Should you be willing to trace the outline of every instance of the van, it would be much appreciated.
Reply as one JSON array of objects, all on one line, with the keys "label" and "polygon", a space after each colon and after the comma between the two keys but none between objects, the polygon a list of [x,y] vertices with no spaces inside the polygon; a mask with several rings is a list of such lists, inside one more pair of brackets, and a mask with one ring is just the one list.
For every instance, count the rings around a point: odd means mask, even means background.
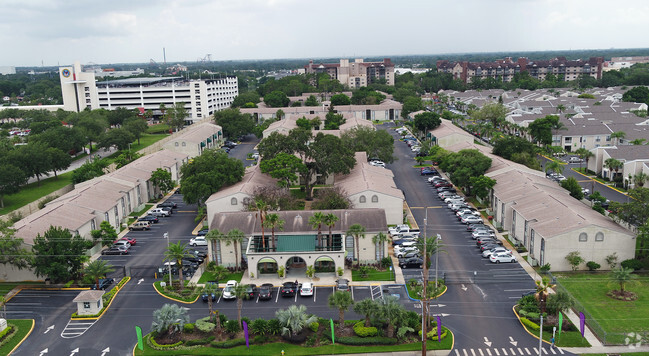
[{"label": "van", "polygon": [[162,208],[155,208],[150,211],[149,214],[156,216],[162,216],[166,217],[170,215],[170,213]]},{"label": "van", "polygon": [[150,228],[150,223],[147,221],[138,221],[129,227],[129,230],[133,231],[134,230],[149,230]]}]

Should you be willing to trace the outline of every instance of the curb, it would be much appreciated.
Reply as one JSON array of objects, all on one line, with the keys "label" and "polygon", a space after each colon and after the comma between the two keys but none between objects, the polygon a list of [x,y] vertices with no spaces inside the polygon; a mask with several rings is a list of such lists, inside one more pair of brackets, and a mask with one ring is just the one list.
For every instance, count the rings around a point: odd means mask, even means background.
[{"label": "curb", "polygon": [[155,291],[161,296],[165,298],[179,303],[188,304],[192,304],[196,302],[199,298],[200,296],[200,292],[196,297],[196,299],[190,302],[183,301],[172,297],[167,296],[161,293],[156,287],[154,282],[152,285]]},{"label": "curb", "polygon": [[118,294],[123,288],[131,279],[131,277],[125,277],[123,278],[128,280],[122,284],[122,287],[117,289],[110,302],[104,309],[102,313],[96,317],[81,318],[79,317],[72,317],[69,319],[77,321],[82,320],[99,320],[108,310],[109,309],[116,298]]},{"label": "curb", "polygon": [[21,346],[24,341],[30,336],[33,331],[35,327],[35,320],[33,319],[31,319],[32,323],[31,329],[29,331],[25,336],[13,349],[9,351],[7,355],[9,356],[10,355],[20,346]]},{"label": "curb", "polygon": [[[406,289],[406,293],[408,297],[411,301],[416,301],[421,302],[421,300],[419,299],[415,299],[411,297],[410,296],[408,290],[407,285],[404,284],[404,288]],[[440,294],[434,297],[433,299],[436,299],[444,295],[448,290],[448,286],[444,285],[445,288],[443,292]]]},{"label": "curb", "polygon": [[[520,317],[516,311],[515,310],[515,304],[512,308],[512,309],[515,314],[517,318],[517,319],[525,331],[531,336],[539,340],[539,337],[531,333],[525,326],[520,319]],[[545,343],[549,345],[551,345],[551,343],[547,341],[543,340],[541,340]]]}]

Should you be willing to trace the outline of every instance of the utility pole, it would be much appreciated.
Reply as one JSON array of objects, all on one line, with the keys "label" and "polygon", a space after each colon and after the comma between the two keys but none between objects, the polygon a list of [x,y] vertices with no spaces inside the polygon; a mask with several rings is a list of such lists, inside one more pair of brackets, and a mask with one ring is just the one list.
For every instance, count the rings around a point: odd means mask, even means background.
[{"label": "utility pole", "polygon": [[540,318],[540,327],[539,344],[539,348],[538,352],[539,356],[542,356],[542,352],[543,334],[543,316],[541,313]]},{"label": "utility pole", "polygon": [[[172,283],[172,274],[171,261],[167,261],[168,265],[169,275],[169,286],[173,286]],[[169,236],[168,232],[165,232],[163,236],[167,241],[167,250],[169,250]]]},{"label": "utility pole", "polygon": [[[423,254],[423,287],[421,299],[422,311],[422,356],[426,356],[427,348],[427,318],[428,314],[427,295],[427,283],[428,281],[427,274],[428,276],[427,263],[427,209],[426,207],[425,210],[424,226],[423,245],[424,249]],[[421,235],[419,238],[422,239]]]}]

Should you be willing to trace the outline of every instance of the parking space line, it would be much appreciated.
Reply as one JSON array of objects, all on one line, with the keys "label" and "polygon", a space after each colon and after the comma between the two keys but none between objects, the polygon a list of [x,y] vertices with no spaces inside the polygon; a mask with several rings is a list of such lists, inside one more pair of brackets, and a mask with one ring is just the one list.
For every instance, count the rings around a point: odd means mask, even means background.
[{"label": "parking space line", "polygon": [[276,295],[276,303],[278,302],[278,298],[280,293],[280,287],[278,287]]},{"label": "parking space line", "polygon": [[313,287],[313,294],[314,304],[316,301],[316,295],[317,291],[316,293],[317,288],[315,287]]},{"label": "parking space line", "polygon": [[350,287],[351,292],[352,300],[354,300],[354,288],[352,287]]}]

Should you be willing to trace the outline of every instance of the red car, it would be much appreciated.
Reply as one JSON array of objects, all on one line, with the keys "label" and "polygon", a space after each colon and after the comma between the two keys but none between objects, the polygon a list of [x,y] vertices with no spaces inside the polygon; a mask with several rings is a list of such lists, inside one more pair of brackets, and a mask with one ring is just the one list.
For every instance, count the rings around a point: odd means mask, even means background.
[{"label": "red car", "polygon": [[453,185],[449,182],[439,182],[441,183],[437,183],[433,186],[436,188],[445,187],[452,187]]},{"label": "red car", "polygon": [[120,240],[122,240],[126,241],[132,245],[135,245],[136,243],[136,239],[134,238],[124,237]]}]

